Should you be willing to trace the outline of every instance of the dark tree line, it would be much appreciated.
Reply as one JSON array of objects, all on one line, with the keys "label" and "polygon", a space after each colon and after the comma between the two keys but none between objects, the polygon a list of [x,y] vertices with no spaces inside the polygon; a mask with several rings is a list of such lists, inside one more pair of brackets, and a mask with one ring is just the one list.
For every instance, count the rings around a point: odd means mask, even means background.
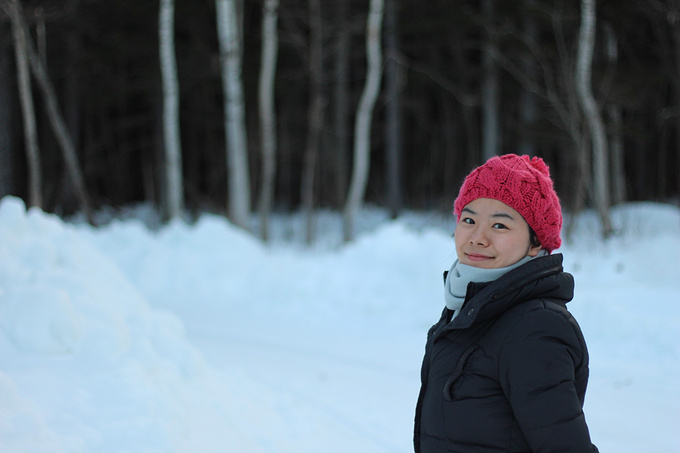
[{"label": "dark tree line", "polygon": [[[449,209],[463,176],[492,153],[517,152],[542,156],[552,168],[564,206],[573,210],[594,205],[600,179],[589,121],[579,103],[577,68],[582,4],[564,0],[462,0],[385,0],[382,36],[383,79],[370,126],[370,170],[364,199],[390,208],[395,216],[402,207]],[[95,207],[149,201],[166,210],[163,128],[163,94],[159,56],[159,4],[157,0],[2,0],[4,5],[20,4],[24,12],[27,32],[50,81],[78,160],[88,201]],[[322,206],[340,210],[345,206],[352,174],[354,121],[368,72],[366,40],[369,0],[281,0],[278,9],[278,55],[275,74],[276,150],[274,209],[289,210]],[[605,167],[610,204],[634,200],[678,200],[680,166],[680,3],[676,0],[598,1],[589,86],[606,131]],[[174,0],[174,41],[177,70],[184,204],[188,209],[228,212],[228,178],[219,46],[215,0]],[[29,200],[30,165],[21,107],[19,70],[9,9],[0,9],[0,195],[13,194]],[[263,166],[257,103],[261,64],[263,0],[239,0],[250,195],[255,213]],[[83,200],[50,121],[49,103],[34,75],[32,85],[40,164],[41,207],[64,214],[83,209]]]}]

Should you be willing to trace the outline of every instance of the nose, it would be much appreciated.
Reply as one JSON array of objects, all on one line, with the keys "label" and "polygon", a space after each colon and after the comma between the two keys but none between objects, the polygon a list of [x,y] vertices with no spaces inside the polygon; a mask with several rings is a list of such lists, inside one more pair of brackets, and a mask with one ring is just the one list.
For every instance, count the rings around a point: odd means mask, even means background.
[{"label": "nose", "polygon": [[472,233],[469,238],[469,242],[474,245],[484,246],[488,245],[488,238],[481,227],[476,227]]}]

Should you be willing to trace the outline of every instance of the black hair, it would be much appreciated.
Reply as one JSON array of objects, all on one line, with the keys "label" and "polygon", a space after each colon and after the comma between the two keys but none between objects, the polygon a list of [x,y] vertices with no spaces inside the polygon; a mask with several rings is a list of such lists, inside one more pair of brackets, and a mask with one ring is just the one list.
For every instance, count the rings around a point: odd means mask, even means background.
[{"label": "black hair", "polygon": [[542,245],[537,235],[531,226],[529,226],[530,244],[533,247],[537,247],[542,246]]}]

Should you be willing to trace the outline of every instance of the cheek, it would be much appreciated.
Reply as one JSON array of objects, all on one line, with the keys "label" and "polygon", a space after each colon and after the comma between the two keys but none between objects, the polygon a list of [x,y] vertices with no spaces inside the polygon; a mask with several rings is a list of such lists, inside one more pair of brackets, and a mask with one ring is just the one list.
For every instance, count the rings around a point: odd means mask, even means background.
[{"label": "cheek", "polygon": [[460,249],[460,248],[466,241],[465,232],[461,229],[457,228],[455,232],[454,233],[454,242],[456,249]]},{"label": "cheek", "polygon": [[505,238],[508,240],[504,240],[500,246],[504,252],[511,255],[515,255],[523,257],[527,255],[530,249],[530,245],[528,239],[521,236],[512,237]]}]

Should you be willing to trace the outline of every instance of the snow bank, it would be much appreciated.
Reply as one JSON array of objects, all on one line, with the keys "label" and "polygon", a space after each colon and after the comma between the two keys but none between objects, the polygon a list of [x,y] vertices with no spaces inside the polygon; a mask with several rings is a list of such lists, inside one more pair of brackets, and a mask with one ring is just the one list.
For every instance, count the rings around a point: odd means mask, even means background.
[{"label": "snow bank", "polygon": [[[112,262],[71,227],[65,225],[57,218],[32,209],[27,212],[20,199],[6,197],[0,203],[0,384],[0,452],[13,452],[224,451],[228,447],[248,447],[250,442],[236,431],[224,437],[224,428],[238,425],[228,407],[244,402],[235,390],[244,384],[237,374],[218,380],[196,349],[187,341],[183,325],[177,316],[165,310],[151,309],[145,299]],[[171,236],[177,233],[171,228],[164,234]],[[229,379],[233,388],[224,386]]]}]

